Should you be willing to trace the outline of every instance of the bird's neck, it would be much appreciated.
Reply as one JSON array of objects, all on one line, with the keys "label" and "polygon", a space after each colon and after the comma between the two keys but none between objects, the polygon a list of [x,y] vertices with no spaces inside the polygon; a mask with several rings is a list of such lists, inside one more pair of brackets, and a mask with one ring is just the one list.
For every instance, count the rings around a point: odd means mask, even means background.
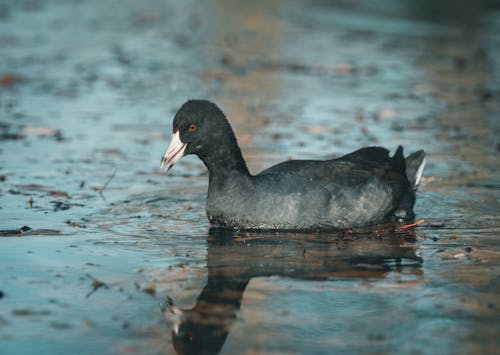
[{"label": "bird's neck", "polygon": [[199,156],[209,171],[209,177],[210,183],[222,183],[229,179],[234,179],[240,176],[249,176],[250,174],[239,147],[234,137],[230,137],[232,138],[218,144],[214,144],[214,148],[204,154],[199,154]]}]

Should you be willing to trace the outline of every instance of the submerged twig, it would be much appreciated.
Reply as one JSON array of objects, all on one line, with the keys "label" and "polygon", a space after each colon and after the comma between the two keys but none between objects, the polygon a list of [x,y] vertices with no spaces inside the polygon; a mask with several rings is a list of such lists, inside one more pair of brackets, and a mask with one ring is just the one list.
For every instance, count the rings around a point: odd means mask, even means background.
[{"label": "submerged twig", "polygon": [[107,289],[110,287],[105,283],[95,278],[89,274],[85,275],[89,278],[93,280],[92,285],[93,289],[84,297],[88,298],[95,292],[100,288],[103,287]]},{"label": "submerged twig", "polygon": [[117,168],[115,167],[112,173],[108,179],[100,189],[98,190],[101,197],[105,202],[108,202],[103,194],[104,191],[107,187],[111,181],[115,176],[117,171]]},{"label": "submerged twig", "polygon": [[396,229],[407,229],[421,224],[425,222],[425,221],[426,220],[422,219],[420,220],[419,220],[413,223],[405,225],[400,226]]}]

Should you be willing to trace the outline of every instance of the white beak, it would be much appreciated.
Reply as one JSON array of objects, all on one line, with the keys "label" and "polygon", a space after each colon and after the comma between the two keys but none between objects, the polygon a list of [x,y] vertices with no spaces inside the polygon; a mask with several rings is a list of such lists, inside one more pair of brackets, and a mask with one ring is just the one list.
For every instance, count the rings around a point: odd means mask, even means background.
[{"label": "white beak", "polygon": [[167,173],[172,167],[183,155],[187,145],[180,140],[179,132],[178,130],[173,133],[170,143],[163,157],[162,158],[160,167]]}]

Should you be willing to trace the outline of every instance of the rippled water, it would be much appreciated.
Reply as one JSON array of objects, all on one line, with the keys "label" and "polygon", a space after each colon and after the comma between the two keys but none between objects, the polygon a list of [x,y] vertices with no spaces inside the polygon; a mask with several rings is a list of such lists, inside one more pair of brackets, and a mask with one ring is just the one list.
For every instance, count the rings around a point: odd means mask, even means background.
[{"label": "rippled water", "polygon": [[[493,1],[477,4],[440,2],[377,1],[364,4],[348,2],[238,2],[108,1],[68,2],[48,1],[0,1],[0,267],[0,354],[62,353],[101,354],[216,353],[230,354],[431,353],[496,353],[499,345],[499,179],[498,175],[500,10]],[[237,233],[210,230],[203,210],[208,176],[197,159],[186,157],[167,175],[159,174],[159,162],[169,138],[173,113],[188,98],[208,98],[218,103],[232,122],[251,171],[257,172],[288,157],[322,159],[340,155],[366,145],[405,146],[407,152],[425,148],[428,162],[414,211],[425,223],[405,230],[384,225],[359,231],[322,234],[278,233],[271,234]]]}]

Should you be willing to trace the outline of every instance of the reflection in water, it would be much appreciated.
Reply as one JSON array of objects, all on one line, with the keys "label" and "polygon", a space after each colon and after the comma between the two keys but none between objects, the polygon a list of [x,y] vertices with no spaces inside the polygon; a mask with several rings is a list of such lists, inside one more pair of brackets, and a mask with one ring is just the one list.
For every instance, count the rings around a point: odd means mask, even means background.
[{"label": "reflection in water", "polygon": [[389,271],[414,270],[417,275],[421,273],[422,258],[418,254],[418,247],[415,236],[411,231],[386,233],[382,238],[371,233],[348,234],[344,233],[327,234],[275,233],[274,234],[242,233],[220,230],[211,230],[208,239],[208,253],[207,258],[208,280],[194,307],[190,309],[179,309],[170,298],[163,308],[167,318],[176,317],[172,334],[174,347],[179,354],[216,354],[221,350],[240,309],[243,294],[250,280],[255,277],[281,276],[302,280],[333,280],[337,278],[384,278]]}]

